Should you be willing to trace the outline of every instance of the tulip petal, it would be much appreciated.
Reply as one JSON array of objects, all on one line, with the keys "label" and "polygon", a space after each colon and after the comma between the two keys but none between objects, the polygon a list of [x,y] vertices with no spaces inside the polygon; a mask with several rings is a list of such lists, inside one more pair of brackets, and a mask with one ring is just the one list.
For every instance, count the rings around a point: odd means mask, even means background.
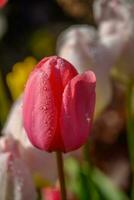
[{"label": "tulip petal", "polygon": [[62,103],[61,116],[60,127],[61,125],[61,135],[63,140],[64,146],[64,151],[67,152],[75,149],[80,147],[81,145],[85,143],[89,135],[90,128],[92,123],[93,114],[95,105],[95,91],[96,79],[94,73],[90,71],[88,71],[84,73],[75,77],[69,82],[65,88],[63,95]]},{"label": "tulip petal", "polygon": [[61,58],[56,56],[53,56],[46,61],[43,67],[45,69],[43,69],[50,77],[50,82],[53,95],[54,99],[54,102],[57,109],[58,115],[58,122],[56,130],[53,136],[53,139],[50,145],[49,146],[49,151],[60,150],[64,149],[64,148],[60,132],[59,118],[61,110],[62,94],[64,90],[65,87],[70,80],[77,75],[77,71],[75,69],[70,63],[65,60]]},{"label": "tulip petal", "polygon": [[49,78],[46,74],[46,73],[39,69],[35,69],[32,73],[27,83],[25,91],[23,108],[23,112],[24,126],[28,135],[29,138],[33,145],[41,149],[43,149],[47,150],[52,139],[56,128],[57,122],[57,111],[54,103],[54,99],[51,88],[49,80]]}]

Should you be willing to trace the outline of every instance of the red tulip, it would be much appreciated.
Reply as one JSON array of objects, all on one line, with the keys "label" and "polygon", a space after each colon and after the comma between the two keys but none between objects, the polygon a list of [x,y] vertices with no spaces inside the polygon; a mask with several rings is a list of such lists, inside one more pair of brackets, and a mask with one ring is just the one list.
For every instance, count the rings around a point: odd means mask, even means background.
[{"label": "red tulip", "polygon": [[24,126],[28,136],[32,144],[38,148],[49,152],[58,150],[64,152],[68,152],[76,149],[83,145],[87,141],[91,127],[92,122],[95,103],[95,91],[96,79],[94,74],[92,71],[88,71],[82,74],[78,74],[74,67],[70,63],[65,60],[61,58],[56,56],[51,56],[53,57],[44,58],[36,67],[31,74],[25,88],[23,104],[23,116]]}]

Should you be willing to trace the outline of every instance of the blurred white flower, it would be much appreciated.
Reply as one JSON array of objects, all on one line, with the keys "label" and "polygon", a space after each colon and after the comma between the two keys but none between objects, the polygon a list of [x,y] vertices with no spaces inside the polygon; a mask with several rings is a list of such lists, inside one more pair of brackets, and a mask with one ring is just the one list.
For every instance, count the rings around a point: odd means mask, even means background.
[{"label": "blurred white flower", "polygon": [[129,76],[133,78],[134,78],[134,19],[134,2],[132,1],[120,0],[96,0],[94,4],[94,13],[96,20],[98,23],[98,30],[101,40],[105,45],[110,47],[112,50],[113,54],[115,54],[116,62],[113,64],[116,66],[123,72]]},{"label": "blurred white flower", "polygon": [[32,177],[29,170],[26,165],[21,158],[19,154],[19,151],[18,146],[16,141],[15,141],[10,137],[1,137],[0,140],[0,200],[27,200],[31,199],[32,200],[36,200],[37,196],[36,197],[36,192],[32,179]]},{"label": "blurred white flower", "polygon": [[129,5],[129,1],[127,0],[95,0],[93,5],[94,17],[97,23],[99,24],[105,21],[112,20],[110,19],[115,20],[123,20],[123,18],[124,18],[129,14],[125,11],[128,9]]},{"label": "blurred white flower", "polygon": [[23,127],[22,116],[22,95],[13,105],[10,112],[8,116],[8,118],[2,131],[3,134],[8,134],[12,135],[15,139],[19,140],[24,145],[22,146],[27,147],[31,146],[31,144],[28,139],[24,129]]},{"label": "blurred white flower", "polygon": [[[66,59],[72,63],[77,69],[80,73],[84,71],[84,70],[88,70],[91,65],[92,65],[92,61],[90,57],[91,57],[88,51],[89,51],[89,48],[95,45],[95,41],[99,38],[97,38],[98,36],[96,31],[93,27],[86,25],[76,25],[72,26],[60,34],[60,35],[57,42],[57,51],[58,55]],[[92,54],[94,53],[93,51]]]},{"label": "blurred white flower", "polygon": [[81,73],[85,71],[90,69],[94,71],[96,75],[97,79],[97,83],[96,92],[97,96],[96,105],[96,115],[100,114],[103,110],[108,104],[111,98],[111,89],[109,75],[111,67],[115,58],[111,52],[111,48],[110,48],[104,44],[103,44],[97,31],[93,27],[86,25],[74,25],[69,28],[60,35],[58,39],[57,46],[57,54],[62,57],[68,60],[69,61],[75,66],[79,73]]},{"label": "blurred white flower", "polygon": [[[46,152],[43,152],[37,149],[30,143],[28,138],[26,134],[23,126],[22,117],[22,95],[14,104],[12,108],[11,107],[11,112],[10,112],[6,123],[2,131],[3,134],[6,135],[11,136],[18,141],[21,145],[20,151],[22,159],[24,160],[30,169],[31,172],[34,177],[40,180],[40,179],[54,182],[57,178],[56,162],[55,157],[53,153],[50,154]],[[50,172],[51,170],[51,174]]]}]

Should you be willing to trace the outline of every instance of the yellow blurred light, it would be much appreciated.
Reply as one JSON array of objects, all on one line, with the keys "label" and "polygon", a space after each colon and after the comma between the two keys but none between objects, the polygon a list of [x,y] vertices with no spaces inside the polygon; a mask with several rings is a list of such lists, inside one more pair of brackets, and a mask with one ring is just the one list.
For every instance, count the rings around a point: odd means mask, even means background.
[{"label": "yellow blurred light", "polygon": [[35,58],[33,57],[28,57],[22,62],[17,62],[13,67],[12,71],[9,73],[8,74],[6,78],[7,82],[7,84],[11,93],[12,97],[14,100],[18,98],[23,91],[24,89],[25,84],[30,73],[36,64],[37,62]]},{"label": "yellow blurred light", "polygon": [[35,184],[37,188],[40,188],[50,186],[50,182],[49,181],[42,178],[40,174],[36,173],[33,175],[33,179]]}]

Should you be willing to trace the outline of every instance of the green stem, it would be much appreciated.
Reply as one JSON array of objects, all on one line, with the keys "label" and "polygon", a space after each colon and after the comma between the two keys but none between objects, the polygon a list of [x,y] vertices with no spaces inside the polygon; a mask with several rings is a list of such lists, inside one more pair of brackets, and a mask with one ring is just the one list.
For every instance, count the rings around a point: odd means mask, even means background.
[{"label": "green stem", "polygon": [[94,199],[98,200],[100,199],[99,196],[98,192],[95,185],[94,184],[92,179],[93,167],[91,163],[90,156],[90,143],[88,139],[87,143],[83,146],[83,151],[85,163],[85,168],[87,168],[83,171],[86,171],[87,179],[88,188],[89,192],[88,190],[89,194],[89,198],[87,199]]},{"label": "green stem", "polygon": [[88,140],[87,142],[83,147],[84,160],[88,163],[88,164],[90,168],[90,145]]},{"label": "green stem", "polygon": [[128,144],[129,154],[130,158],[130,162],[132,174],[132,182],[131,197],[132,200],[134,199],[134,119],[132,106],[132,102],[133,98],[132,99],[133,93],[133,83],[131,82],[130,81],[128,85],[127,98],[127,128]]},{"label": "green stem", "polygon": [[61,199],[63,200],[67,200],[67,196],[66,192],[65,181],[64,175],[63,164],[62,153],[57,151],[56,154],[57,162],[58,172],[60,184],[61,194]]}]

